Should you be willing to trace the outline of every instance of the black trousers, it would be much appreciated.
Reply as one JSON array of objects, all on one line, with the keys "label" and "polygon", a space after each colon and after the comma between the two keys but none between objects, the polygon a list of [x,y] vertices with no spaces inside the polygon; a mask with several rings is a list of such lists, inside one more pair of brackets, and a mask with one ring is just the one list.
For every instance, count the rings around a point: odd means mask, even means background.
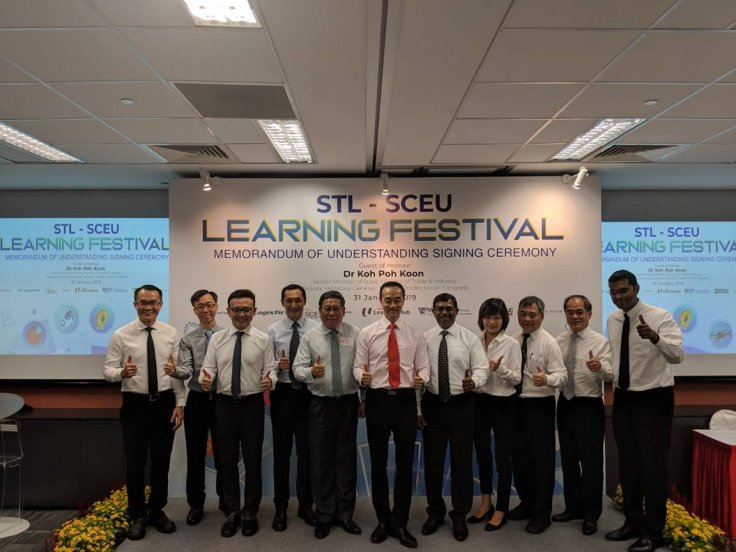
[{"label": "black trousers", "polygon": [[495,396],[479,392],[475,397],[475,430],[474,441],[479,474],[480,490],[482,494],[493,494],[493,460],[491,450],[491,430],[495,444],[495,453],[496,469],[498,476],[497,486],[496,509],[502,512],[508,512],[512,480],[512,464],[511,460],[514,436],[514,414],[516,400],[514,396]]},{"label": "black trousers", "polygon": [[451,397],[449,401],[444,402],[436,395],[425,391],[422,402],[422,410],[426,425],[423,431],[425,483],[428,506],[426,511],[430,517],[443,518],[446,512],[443,489],[445,457],[448,443],[450,448],[451,484],[451,497],[453,510],[449,513],[452,519],[464,519],[472,507],[473,493],[472,462],[475,410],[475,398],[473,393],[465,393]]},{"label": "black trousers", "polygon": [[597,521],[601,515],[603,488],[603,446],[605,427],[605,412],[602,398],[586,397],[575,397],[569,400],[560,394],[557,405],[557,420],[564,485],[565,508],[577,516],[581,516],[586,519]]},{"label": "black trousers", "polygon": [[355,506],[357,473],[356,469],[357,453],[356,441],[359,399],[356,393],[338,398],[313,396],[309,405],[309,428],[311,459],[311,484],[314,494],[318,522],[323,525],[329,525],[335,520],[345,520],[352,519]]},{"label": "black trousers", "polygon": [[[410,388],[403,388],[393,391],[378,389],[368,389],[365,404],[367,436],[370,450],[373,507],[379,520],[392,522],[402,527],[407,525],[411,505],[413,470],[413,460],[416,437],[416,425],[417,415],[415,390]],[[389,439],[393,434],[396,471],[393,489],[394,501],[393,512],[389,505],[389,486],[387,468],[389,448]]]},{"label": "black trousers", "polygon": [[310,457],[308,427],[308,409],[311,396],[305,384],[295,390],[290,383],[279,382],[270,394],[270,410],[272,429],[273,451],[274,501],[277,510],[287,509],[290,493],[289,483],[290,477],[290,463],[293,441],[296,440],[297,463],[296,493],[300,506],[311,507],[313,502],[310,480]]},{"label": "black trousers", "polygon": [[222,488],[222,503],[226,515],[240,511],[240,481],[238,465],[238,456],[241,451],[245,468],[245,484],[243,502],[243,512],[246,516],[255,517],[258,511],[262,495],[262,448],[264,436],[264,404],[262,392],[237,399],[223,395],[217,395],[215,406],[215,439],[220,461]]},{"label": "black trousers", "polygon": [[[190,507],[196,509],[203,509],[206,496],[205,485],[205,462],[208,437],[211,431],[214,437],[214,424],[215,404],[214,395],[190,389],[187,398],[184,421],[184,429],[186,440],[187,465],[186,486],[187,501]],[[218,456],[215,450],[213,437],[212,443],[215,466],[217,470],[216,479],[216,493],[221,497],[221,476]]]},{"label": "black trousers", "polygon": [[[122,425],[123,443],[126,460],[126,480],[128,499],[128,511],[132,519],[161,511],[166,506],[168,495],[168,476],[174,433],[171,418],[176,402],[172,390],[160,394],[156,400],[150,400],[149,395],[124,392],[120,416]],[[150,453],[150,480],[151,490],[147,508],[145,498],[145,467]]]},{"label": "black trousers", "polygon": [[[612,423],[618,450],[620,476],[624,499],[624,511],[627,525],[638,528],[644,536],[656,541],[661,541],[666,518],[666,508],[668,477],[667,463],[674,409],[674,387],[665,387],[640,392],[615,390],[614,397]],[[643,500],[647,506],[644,510]]]},{"label": "black trousers", "polygon": [[512,462],[515,486],[523,507],[527,509],[532,519],[539,521],[549,520],[551,513],[554,489],[555,451],[555,396],[538,398],[517,398],[516,407],[514,445],[512,456]]}]

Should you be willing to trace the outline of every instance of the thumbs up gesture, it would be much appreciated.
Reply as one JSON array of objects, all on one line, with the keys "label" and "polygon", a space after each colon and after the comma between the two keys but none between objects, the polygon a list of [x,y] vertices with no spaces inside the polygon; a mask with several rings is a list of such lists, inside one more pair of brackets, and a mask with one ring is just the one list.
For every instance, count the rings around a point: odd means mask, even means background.
[{"label": "thumbs up gesture", "polygon": [[647,339],[656,344],[659,340],[659,336],[646,322],[643,317],[643,315],[639,315],[639,324],[636,328],[639,335],[642,339]]},{"label": "thumbs up gesture", "polygon": [[315,362],[312,366],[311,371],[313,378],[320,378],[324,377],[325,373],[325,365],[321,361],[321,356],[318,356]]},{"label": "thumbs up gesture", "polygon": [[368,364],[364,364],[364,367],[363,372],[361,378],[360,384],[365,387],[370,387],[370,386],[372,382],[372,375],[369,369]]},{"label": "thumbs up gesture", "polygon": [[173,357],[172,353],[170,353],[168,357],[167,361],[164,365],[164,370],[165,374],[169,376],[173,376],[176,372],[176,366]]},{"label": "thumbs up gesture", "polygon": [[601,367],[601,363],[594,355],[592,350],[589,350],[589,356],[586,361],[586,365],[588,369],[592,372],[596,372],[600,371]]},{"label": "thumbs up gesture", "polygon": [[537,372],[532,375],[532,381],[535,386],[540,387],[546,385],[547,381],[547,375],[544,371],[541,366],[537,366]]},{"label": "thumbs up gesture", "polygon": [[132,362],[132,356],[129,356],[125,365],[121,372],[122,378],[126,378],[133,377],[137,374],[137,365]]},{"label": "thumbs up gesture", "polygon": [[286,354],[284,349],[282,349],[280,358],[279,359],[278,366],[279,370],[288,370],[289,368],[289,359]]},{"label": "thumbs up gesture", "polygon": [[261,381],[261,387],[263,392],[266,393],[270,391],[272,387],[272,382],[270,377],[271,371],[267,371],[264,375]]},{"label": "thumbs up gesture", "polygon": [[464,392],[472,391],[475,387],[475,383],[472,377],[471,370],[466,368],[464,378],[462,381],[462,387]]},{"label": "thumbs up gesture", "polygon": [[503,358],[502,354],[496,361],[492,360],[489,360],[489,368],[493,373],[497,370],[501,363]]},{"label": "thumbs up gesture", "polygon": [[211,374],[204,369],[202,369],[202,380],[200,384],[203,390],[207,392],[211,391],[213,378]]}]

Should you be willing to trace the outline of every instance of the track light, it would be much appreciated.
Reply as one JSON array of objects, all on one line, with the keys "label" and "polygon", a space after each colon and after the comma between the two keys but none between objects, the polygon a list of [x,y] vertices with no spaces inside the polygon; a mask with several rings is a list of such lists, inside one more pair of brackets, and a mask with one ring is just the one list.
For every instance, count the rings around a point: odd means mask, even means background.
[{"label": "track light", "polygon": [[199,172],[200,178],[202,182],[202,191],[206,192],[211,191],[213,186],[218,186],[221,182],[220,177],[212,177],[204,168],[200,167]]},{"label": "track light", "polygon": [[389,195],[388,180],[388,174],[384,173],[380,174],[380,179],[382,183],[382,188],[381,193],[384,197],[385,196]]},{"label": "track light", "polygon": [[589,175],[589,170],[582,165],[576,175],[562,174],[562,182],[566,184],[570,184],[572,188],[576,190],[580,190],[583,179]]}]

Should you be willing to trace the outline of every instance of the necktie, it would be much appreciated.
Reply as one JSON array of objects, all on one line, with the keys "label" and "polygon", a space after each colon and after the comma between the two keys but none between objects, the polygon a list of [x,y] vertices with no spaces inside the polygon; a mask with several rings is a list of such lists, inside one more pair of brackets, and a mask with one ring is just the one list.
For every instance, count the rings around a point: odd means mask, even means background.
[{"label": "necktie", "polygon": [[448,352],[446,336],[450,332],[444,331],[441,332],[442,338],[439,348],[438,359],[438,380],[439,396],[441,400],[445,402],[449,401],[451,395],[449,375],[449,369]]},{"label": "necktie", "polygon": [[235,334],[236,338],[233,355],[232,364],[232,378],[231,389],[233,397],[239,396],[241,392],[241,370],[242,336],[244,332],[238,330]]},{"label": "necktie", "polygon": [[292,334],[289,349],[289,378],[292,383],[292,388],[300,388],[301,384],[296,379],[293,370],[293,363],[300,343],[299,324],[295,321],[292,325]]},{"label": "necktie", "polygon": [[525,369],[527,361],[527,342],[530,335],[525,333],[523,336],[523,341],[521,347],[521,380],[519,384],[515,386],[516,392],[517,397],[522,393],[524,377],[525,377]]},{"label": "necktie", "polygon": [[565,398],[569,400],[575,396],[575,382],[576,348],[576,341],[579,336],[577,333],[572,333],[570,337],[570,341],[564,361],[564,363],[567,369],[567,381],[563,391]]},{"label": "necktie", "polygon": [[332,384],[332,388],[333,396],[340,397],[343,393],[343,387],[341,371],[340,349],[339,342],[339,334],[337,330],[332,330],[330,333],[330,348],[331,362]]},{"label": "necktie", "polygon": [[[204,331],[205,337],[205,353],[206,353],[210,340],[214,332],[214,329],[208,329]],[[216,394],[216,376],[212,383],[211,388],[209,393],[212,395]]]},{"label": "necktie", "polygon": [[147,343],[148,387],[149,394],[158,394],[158,381],[156,357],[154,342],[152,336],[153,327],[148,327],[144,329],[148,332]]},{"label": "necktie", "polygon": [[391,322],[388,340],[388,362],[389,382],[392,388],[398,388],[400,385],[400,360],[398,342],[395,332],[395,324]]},{"label": "necktie", "polygon": [[624,314],[624,320],[622,329],[620,353],[619,376],[618,383],[618,387],[623,390],[627,390],[630,384],[629,361],[629,342],[630,320],[627,314]]}]

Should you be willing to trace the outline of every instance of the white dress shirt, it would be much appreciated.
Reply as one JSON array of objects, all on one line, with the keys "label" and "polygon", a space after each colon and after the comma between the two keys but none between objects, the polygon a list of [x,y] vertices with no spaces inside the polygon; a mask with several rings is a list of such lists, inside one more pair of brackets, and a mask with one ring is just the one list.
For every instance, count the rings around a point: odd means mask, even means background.
[{"label": "white dress shirt", "polygon": [[[390,322],[384,317],[360,331],[354,367],[355,379],[360,380],[366,365],[372,374],[371,388],[375,389],[379,388],[390,389],[388,369],[388,341]],[[397,338],[400,358],[400,388],[413,388],[413,379],[415,372],[427,383],[430,377],[430,367],[424,335],[415,329],[406,321],[399,319],[396,324],[395,334]]]},{"label": "white dress shirt", "polygon": [[[462,382],[465,376],[465,370],[470,369],[472,378],[475,383],[476,388],[482,386],[488,378],[488,364],[482,346],[473,332],[457,324],[453,324],[447,331],[446,337],[448,357],[448,369],[451,395],[459,395],[463,393]],[[424,333],[427,344],[431,373],[426,389],[433,394],[439,394],[438,369],[438,356],[443,330],[438,325]]]},{"label": "white dress shirt", "polygon": [[[501,363],[495,371],[489,370],[489,377],[484,385],[476,388],[474,392],[498,396],[510,396],[515,394],[515,387],[521,380],[521,349],[518,341],[512,337],[507,335],[502,331],[490,342],[485,352],[486,360],[498,361],[502,357]],[[484,338],[482,333],[478,339],[483,348]]]},{"label": "white dress shirt", "polygon": [[[267,332],[273,343],[275,360],[278,368],[279,359],[283,351],[287,357],[289,356],[291,339],[293,331],[292,326],[294,322],[286,316],[280,320],[272,324],[268,327]],[[321,326],[321,323],[303,316],[295,322],[298,324],[298,330],[300,337],[313,328]],[[289,370],[277,370],[278,380],[283,383],[290,383],[289,374]]]},{"label": "white dress shirt", "polygon": [[[554,396],[556,388],[562,389],[567,381],[567,372],[560,349],[554,337],[541,327],[530,334],[527,343],[527,354],[526,365],[522,376],[523,380],[521,398],[536,398]],[[547,381],[545,385],[537,387],[533,384],[532,376],[540,368],[547,376]],[[523,340],[523,333],[514,336],[521,346]]]},{"label": "white dress shirt", "polygon": [[[630,391],[641,391],[661,387],[674,386],[674,376],[669,364],[680,364],[684,358],[682,334],[671,314],[663,309],[639,301],[628,313],[630,320],[629,345],[629,357]],[[618,386],[621,338],[625,313],[619,309],[610,315],[607,322],[607,332],[611,343],[614,378],[614,384]],[[639,337],[636,328],[640,323],[639,315],[642,315],[645,321],[659,336],[659,341],[654,345],[650,340]]]},{"label": "white dress shirt", "polygon": [[[147,347],[148,334],[144,323],[137,319],[118,329],[112,334],[104,363],[103,374],[106,380],[112,382],[122,382],[121,391],[148,394]],[[175,363],[178,355],[179,333],[174,327],[157,320],[152,326],[153,330],[151,334],[155,346],[158,384],[158,392],[173,390],[176,396],[176,406],[184,406],[186,399],[186,389],[183,381],[166,375],[164,371],[164,366],[172,354]],[[131,362],[137,366],[137,373],[134,377],[123,378],[121,373],[128,360],[131,356]]]},{"label": "white dress shirt", "polygon": [[[603,396],[603,382],[609,382],[613,380],[613,371],[611,361],[611,348],[608,339],[590,328],[586,328],[577,334],[576,345],[576,354],[574,376],[574,393],[576,397],[590,397],[597,398]],[[573,332],[567,330],[556,337],[564,360],[566,357]],[[593,372],[588,368],[586,363],[589,359],[591,351],[601,364],[601,369],[597,372]]]},{"label": "white dress shirt", "polygon": [[[294,362],[293,369],[298,381],[307,383],[310,391],[313,395],[325,397],[333,397],[332,380],[331,330],[322,324],[303,334]],[[337,329],[339,334],[340,362],[343,395],[353,394],[358,391],[359,382],[354,378],[353,369],[358,337],[360,330],[355,326],[342,322]],[[314,378],[310,369],[319,356],[320,362],[325,368],[325,375],[320,378]]]},{"label": "white dress shirt", "polygon": [[[240,397],[263,392],[261,385],[261,381],[264,375],[269,374],[272,389],[277,380],[272,341],[266,333],[250,325],[243,332],[241,339],[242,344],[241,353],[241,371],[240,375],[241,391]],[[237,329],[231,326],[227,329],[216,333],[211,338],[202,367],[217,381],[217,394],[232,395],[232,362]],[[204,375],[201,371],[198,379],[201,385]]]}]

